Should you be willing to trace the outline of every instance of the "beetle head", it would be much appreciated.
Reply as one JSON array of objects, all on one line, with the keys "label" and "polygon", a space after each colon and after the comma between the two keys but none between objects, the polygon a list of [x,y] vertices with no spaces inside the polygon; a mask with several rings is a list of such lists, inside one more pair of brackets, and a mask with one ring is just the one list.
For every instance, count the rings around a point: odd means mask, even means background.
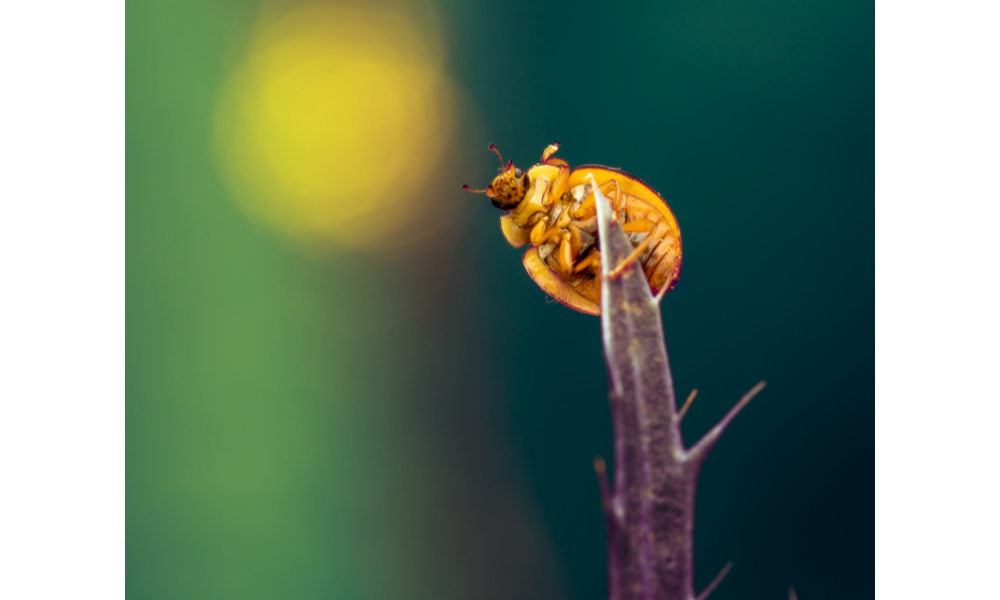
[{"label": "beetle head", "polygon": [[515,168],[512,161],[504,163],[499,152],[491,142],[489,149],[497,153],[501,162],[501,172],[485,190],[475,190],[466,185],[462,188],[477,193],[484,193],[488,196],[495,207],[505,210],[517,206],[524,198],[527,192],[529,181],[528,175],[519,168]]}]

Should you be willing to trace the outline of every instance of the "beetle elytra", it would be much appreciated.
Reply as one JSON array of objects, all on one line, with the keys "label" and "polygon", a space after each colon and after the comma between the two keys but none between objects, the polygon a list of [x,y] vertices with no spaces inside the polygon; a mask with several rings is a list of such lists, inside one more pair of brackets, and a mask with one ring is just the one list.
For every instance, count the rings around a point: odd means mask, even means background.
[{"label": "beetle elytra", "polygon": [[[640,179],[617,169],[595,165],[584,165],[571,170],[567,162],[552,156],[560,146],[557,142],[545,148],[540,163],[525,171],[500,158],[502,171],[485,190],[474,190],[467,185],[462,187],[470,191],[486,193],[495,207],[508,211],[500,219],[501,232],[512,246],[519,247],[530,244],[522,259],[529,276],[550,296],[564,305],[587,314],[600,315],[600,255],[593,181],[611,204],[614,213],[636,249],[631,256],[613,270],[611,276],[621,273],[623,268],[633,261],[639,262],[650,284],[652,293],[659,298],[674,286],[680,274],[682,247],[679,227],[673,212],[662,198]],[[489,149],[501,155],[491,142]]]}]

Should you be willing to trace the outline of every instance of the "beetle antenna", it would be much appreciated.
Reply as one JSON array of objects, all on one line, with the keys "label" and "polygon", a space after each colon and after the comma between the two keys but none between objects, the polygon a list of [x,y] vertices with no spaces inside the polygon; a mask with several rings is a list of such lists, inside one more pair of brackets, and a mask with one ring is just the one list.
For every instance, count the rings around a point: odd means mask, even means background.
[{"label": "beetle antenna", "polygon": [[477,190],[472,188],[466,184],[463,185],[463,189],[476,193],[485,193],[489,197],[494,197],[495,193],[492,184],[487,187],[486,189],[482,190]]},{"label": "beetle antenna", "polygon": [[500,159],[501,164],[501,168],[504,169],[505,164],[499,151],[494,145],[495,144],[491,143],[489,145],[489,149],[493,151],[497,154]]}]

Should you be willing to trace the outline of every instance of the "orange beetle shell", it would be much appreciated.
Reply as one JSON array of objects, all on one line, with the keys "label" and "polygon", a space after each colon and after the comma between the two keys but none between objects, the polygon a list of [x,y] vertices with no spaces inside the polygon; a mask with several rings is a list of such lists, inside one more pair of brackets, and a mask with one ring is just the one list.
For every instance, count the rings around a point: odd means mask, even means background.
[{"label": "orange beetle shell", "polygon": [[501,208],[514,207],[500,218],[501,230],[508,242],[516,248],[531,243],[522,260],[529,277],[550,296],[562,304],[580,312],[593,315],[600,315],[601,275],[593,192],[588,175],[593,175],[595,182],[611,204],[634,246],[646,245],[638,259],[654,294],[672,289],[680,274],[682,252],[680,230],[676,218],[663,198],[637,177],[616,169],[595,165],[584,165],[571,170],[564,160],[549,157],[559,147],[556,143],[545,150],[543,162],[522,173],[509,163],[486,191]]},{"label": "orange beetle shell", "polygon": [[[531,186],[522,203],[500,218],[500,229],[512,246],[519,247],[530,242],[531,217],[518,219],[524,212],[523,207],[537,204],[550,215],[550,225],[554,207],[561,202],[564,206],[562,212],[572,212],[571,205],[580,206],[579,197],[589,189],[587,174],[592,174],[599,187],[616,186],[605,194],[614,207],[619,208],[619,218],[628,231],[629,223],[637,222],[646,227],[653,226],[653,230],[645,233],[631,233],[633,245],[638,245],[647,236],[657,235],[657,239],[639,259],[654,294],[672,289],[680,275],[681,261],[681,237],[677,219],[663,198],[637,177],[616,169],[594,165],[584,165],[570,171],[568,182],[559,187],[568,190],[559,198],[553,198],[551,185],[567,167],[565,162],[557,159],[548,159],[548,164],[538,164],[527,171],[531,185],[538,179],[546,180],[546,185]],[[524,267],[536,284],[557,301],[575,310],[592,315],[599,315],[601,311],[600,267],[596,265],[581,275],[567,271],[552,248],[546,248],[547,244],[537,246],[533,244],[523,255]],[[564,232],[575,232],[573,225],[583,222],[570,220]]]}]

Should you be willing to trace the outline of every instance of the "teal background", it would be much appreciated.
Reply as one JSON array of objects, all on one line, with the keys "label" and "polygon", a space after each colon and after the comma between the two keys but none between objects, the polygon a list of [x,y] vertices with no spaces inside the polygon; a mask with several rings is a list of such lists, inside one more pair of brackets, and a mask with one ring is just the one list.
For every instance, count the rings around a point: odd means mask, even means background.
[{"label": "teal background", "polygon": [[690,444],[760,378],[770,383],[731,427],[705,465],[698,490],[695,579],[702,588],[728,559],[736,566],[712,598],[784,598],[792,584],[802,599],[865,597],[874,590],[874,310],[874,76],[874,24],[872,2],[695,1],[659,3],[438,3],[452,77],[466,92],[469,109],[453,153],[480,161],[475,172],[441,171],[436,177],[453,181],[455,205],[475,203],[454,242],[437,248],[379,258],[350,252],[310,258],[241,214],[224,183],[211,144],[213,107],[219,88],[254,20],[254,3],[131,2],[126,35],[127,595],[131,598],[603,598],[606,594],[604,533],[590,458],[612,451],[598,321],[546,301],[497,230],[497,210],[459,185],[484,186],[496,166],[488,141],[519,165],[531,165],[554,138],[569,164],[593,163],[619,167],[642,178],[667,199],[681,223],[685,255],[680,283],[663,302],[664,326],[679,396],[700,389],[683,429]]}]

